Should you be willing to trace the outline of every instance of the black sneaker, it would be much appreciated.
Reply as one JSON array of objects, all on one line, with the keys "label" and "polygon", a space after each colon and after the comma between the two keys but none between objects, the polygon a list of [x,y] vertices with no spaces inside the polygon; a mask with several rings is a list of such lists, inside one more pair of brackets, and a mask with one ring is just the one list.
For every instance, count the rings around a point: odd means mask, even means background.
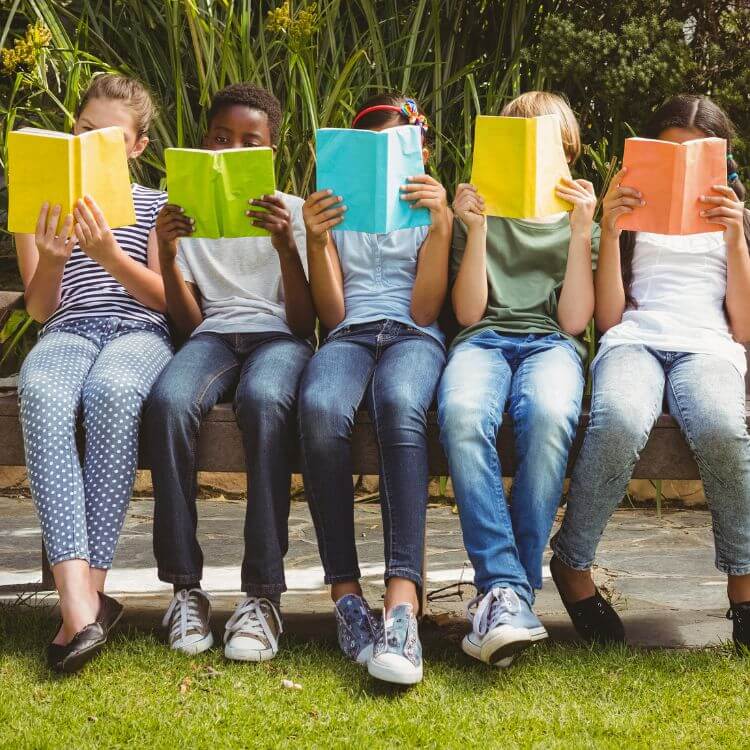
[{"label": "black sneaker", "polygon": [[744,656],[749,655],[750,643],[750,602],[745,602],[731,605],[725,616],[733,622],[733,631],[732,635],[736,650],[739,655]]},{"label": "black sneaker", "polygon": [[[555,568],[557,564],[561,564],[557,558],[553,556],[550,563],[550,572],[561,599],[579,636],[588,643],[609,644],[625,642],[625,635],[623,623],[614,609],[602,596],[597,588],[594,595],[574,603],[568,603],[562,595],[560,586],[557,580]],[[750,627],[748,627],[748,636],[750,636]]]}]

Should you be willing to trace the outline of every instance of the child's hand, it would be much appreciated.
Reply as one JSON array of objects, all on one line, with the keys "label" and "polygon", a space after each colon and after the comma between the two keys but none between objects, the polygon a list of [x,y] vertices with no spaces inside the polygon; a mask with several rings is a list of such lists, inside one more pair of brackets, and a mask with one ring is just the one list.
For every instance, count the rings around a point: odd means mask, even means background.
[{"label": "child's hand", "polygon": [[62,209],[60,205],[50,207],[50,203],[44,203],[41,208],[37,223],[35,234],[35,242],[41,260],[51,265],[64,266],[71,255],[72,249],[75,244],[75,238],[73,234],[73,216],[69,213],[65,218],[59,236],[57,232],[57,228]]},{"label": "child's hand", "polygon": [[160,263],[164,264],[174,261],[177,255],[177,239],[190,236],[194,230],[195,223],[193,219],[185,215],[182,207],[172,204],[165,204],[157,216],[155,228],[158,243]]},{"label": "child's hand", "polygon": [[555,187],[556,196],[574,205],[570,213],[571,230],[590,233],[596,207],[596,196],[592,183],[582,179],[574,180],[567,178],[563,178],[560,184]]},{"label": "child's hand", "polygon": [[747,248],[747,243],[744,230],[745,205],[730,186],[716,185],[711,188],[719,196],[701,196],[700,201],[710,205],[700,211],[700,215],[709,220],[725,227],[725,239],[728,245],[736,245]]},{"label": "child's hand", "polygon": [[74,229],[79,245],[85,254],[101,265],[105,265],[119,251],[119,247],[114,236],[97,204],[89,195],[83,199],[79,199],[74,209],[74,215],[76,222]]},{"label": "child's hand", "polygon": [[609,188],[603,200],[603,208],[601,224],[602,229],[619,237],[621,230],[616,227],[617,219],[621,216],[633,211],[633,207],[646,205],[642,195],[636,188],[621,186],[620,182],[625,175],[628,168],[624,167],[615,174],[610,183]]},{"label": "child's hand", "polygon": [[411,208],[427,208],[430,212],[433,224],[448,220],[449,216],[448,211],[447,195],[445,189],[439,182],[429,175],[425,174],[407,178],[409,184],[401,187],[401,199],[411,202]]},{"label": "child's hand", "polygon": [[273,247],[280,253],[296,252],[296,245],[292,229],[291,213],[287,210],[283,201],[280,197],[273,195],[265,195],[259,199],[249,200],[250,205],[267,209],[263,211],[247,210],[246,215],[252,219],[252,225],[270,232]]},{"label": "child's hand", "polygon": [[303,205],[303,218],[309,238],[320,246],[326,246],[328,239],[328,231],[343,221],[343,215],[347,207],[342,203],[343,197],[332,195],[331,189],[318,191],[310,195]]},{"label": "child's hand", "polygon": [[477,191],[474,185],[466,183],[462,183],[458,185],[453,204],[453,210],[457,217],[470,229],[476,227],[486,227],[486,217],[484,214],[485,206],[484,199]]}]

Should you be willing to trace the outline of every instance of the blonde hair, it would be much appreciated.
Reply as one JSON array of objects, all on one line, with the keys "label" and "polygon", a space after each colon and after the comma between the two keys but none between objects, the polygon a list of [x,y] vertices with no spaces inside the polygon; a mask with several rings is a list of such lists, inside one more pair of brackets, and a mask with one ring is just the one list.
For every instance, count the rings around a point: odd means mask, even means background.
[{"label": "blonde hair", "polygon": [[500,114],[504,116],[521,117],[532,117],[549,114],[557,114],[560,119],[562,141],[565,154],[570,164],[574,163],[581,154],[581,144],[580,129],[576,117],[567,101],[562,96],[550,92],[538,91],[530,91],[519,96],[504,106]]},{"label": "blonde hair", "polygon": [[102,74],[95,77],[82,97],[75,112],[76,120],[80,115],[88,102],[96,98],[116,100],[124,102],[132,111],[138,139],[147,134],[152,121],[156,115],[157,110],[150,94],[144,85],[137,80],[116,74]]}]

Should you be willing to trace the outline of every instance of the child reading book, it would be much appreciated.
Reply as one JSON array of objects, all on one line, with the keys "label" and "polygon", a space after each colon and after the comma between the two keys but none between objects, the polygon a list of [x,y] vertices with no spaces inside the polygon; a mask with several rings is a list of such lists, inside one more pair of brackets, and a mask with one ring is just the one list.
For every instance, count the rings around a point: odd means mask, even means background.
[{"label": "child reading book", "polygon": [[[431,225],[404,228],[378,235],[337,229],[346,210],[347,197],[323,188],[309,196],[304,207],[312,292],[322,325],[330,334],[307,368],[300,389],[300,421],[305,487],[315,525],[325,576],[335,607],[340,648],[348,658],[367,665],[371,676],[394,683],[413,684],[422,679],[423,667],[416,617],[422,580],[422,555],[428,485],[426,418],[444,363],[443,337],[436,323],[446,293],[451,217],[442,185],[425,174],[413,176],[401,188],[401,200],[430,211]],[[380,451],[380,488],[384,530],[386,590],[382,620],[378,621],[362,595],[354,535],[351,439],[355,411],[364,403],[373,418]],[[353,127],[377,131],[411,125],[424,133],[424,119],[413,100],[386,93],[364,103],[353,119]],[[424,161],[430,152],[423,147]]]},{"label": "child reading book", "polygon": [[[621,220],[635,215],[648,201],[645,196],[649,186],[626,181],[627,168],[615,175],[604,200],[599,264],[596,276],[596,325],[604,333],[593,367],[591,418],[574,470],[564,522],[553,540],[551,571],[563,601],[580,635],[590,641],[623,641],[624,627],[613,608],[596,589],[590,573],[597,546],[608,520],[623,497],[634,467],[665,400],[696,457],[713,521],[717,568],[728,576],[729,617],[734,621],[733,636],[739,652],[750,645],[750,445],[745,418],[745,351],[740,342],[750,341],[750,218],[744,206],[745,190],[731,155],[725,159],[725,174],[692,206],[692,219],[723,230],[681,235],[621,231]],[[654,113],[644,135],[676,143],[707,137],[731,140],[734,132],[726,114],[708,98],[681,94],[669,100]]]},{"label": "child reading book", "polygon": [[[136,223],[112,231],[94,199],[77,200],[72,214],[63,215],[61,205],[42,205],[35,235],[15,235],[28,313],[44,324],[39,341],[22,365],[19,383],[20,414],[31,492],[40,518],[45,546],[59,595],[62,625],[48,648],[47,659],[53,670],[76,672],[105,645],[109,631],[121,615],[122,606],[102,593],[132,490],[138,454],[138,433],[142,405],[155,379],[172,355],[165,315],[165,295],[159,269],[154,228],[158,211],[167,199],[162,193],[132,184]],[[155,110],[149,95],[139,82],[113,74],[95,77],[76,110],[74,134],[116,126],[122,130],[127,157],[136,159],[148,145],[148,129]],[[82,413],[86,447],[82,467],[76,445],[76,423]]]},{"label": "child reading book", "polygon": [[[466,653],[481,661],[502,666],[509,664],[515,653],[548,636],[532,609],[536,589],[542,586],[542,556],[561,497],[568,455],[579,417],[584,382],[583,363],[587,350],[577,338],[589,323],[594,305],[592,266],[599,232],[593,221],[596,199],[592,185],[584,180],[565,179],[555,188],[557,196],[573,208],[541,219],[486,216],[484,198],[472,185],[460,184],[454,202],[455,220],[451,263],[454,311],[462,329],[453,343],[437,397],[441,439],[447,455],[466,548],[473,565],[478,595],[466,610],[473,627],[461,644]],[[567,161],[572,164],[581,152],[579,128],[570,106],[556,94],[531,91],[510,102],[500,114],[513,117],[534,117],[556,113]],[[495,443],[506,405],[513,419],[517,460],[511,507],[507,502]]]},{"label": "child reading book", "polygon": [[[305,235],[301,212],[302,199],[277,192],[259,197],[248,196],[245,211],[249,236],[251,227],[264,230],[263,235],[212,239],[191,237],[195,220],[178,205],[168,204],[157,219],[159,254],[166,289],[168,312],[181,334],[189,338],[155,384],[145,414],[155,496],[154,547],[160,579],[174,584],[174,596],[163,618],[171,648],[194,655],[213,645],[208,594],[201,588],[203,557],[197,538],[197,482],[196,443],[202,419],[220,399],[232,399],[245,450],[248,484],[241,586],[246,595],[226,624],[223,651],[228,659],[262,662],[276,655],[282,628],[280,597],[285,588],[283,559],[287,550],[291,471],[290,447],[296,434],[295,405],[299,378],[312,353],[315,315],[305,272]],[[269,147],[275,149],[282,119],[278,100],[266,90],[242,83],[228,86],[215,94],[209,109],[203,148],[217,150]]]}]

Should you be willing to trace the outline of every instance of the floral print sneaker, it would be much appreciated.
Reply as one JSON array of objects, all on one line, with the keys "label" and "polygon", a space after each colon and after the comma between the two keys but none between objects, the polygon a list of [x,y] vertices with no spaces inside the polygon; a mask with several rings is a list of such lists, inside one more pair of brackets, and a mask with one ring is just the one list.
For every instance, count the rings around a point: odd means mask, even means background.
[{"label": "floral print sneaker", "polygon": [[360,664],[367,663],[371,657],[374,644],[380,630],[380,624],[364,598],[355,594],[348,594],[338,600],[335,604],[335,610],[339,645],[343,653],[352,660]]},{"label": "floral print sneaker", "polygon": [[422,651],[418,633],[418,623],[411,604],[402,604],[393,608],[387,617],[384,613],[383,627],[373,649],[373,655],[368,664],[368,671],[371,676],[387,682],[403,685],[412,685],[421,681],[423,676]]}]

